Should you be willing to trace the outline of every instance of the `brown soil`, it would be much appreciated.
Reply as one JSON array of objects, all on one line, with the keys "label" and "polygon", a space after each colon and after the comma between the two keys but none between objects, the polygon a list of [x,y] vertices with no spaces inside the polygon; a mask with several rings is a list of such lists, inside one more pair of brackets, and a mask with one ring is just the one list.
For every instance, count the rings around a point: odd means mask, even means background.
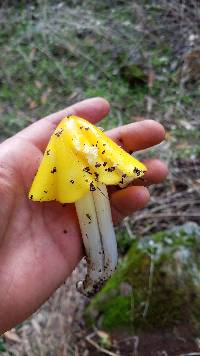
[{"label": "brown soil", "polygon": [[132,356],[178,356],[188,354],[197,353],[198,351],[200,356],[200,350],[191,332],[191,330],[186,327],[180,329],[183,330],[176,330],[173,332],[162,331],[158,330],[151,333],[143,333],[139,334],[131,339],[125,339],[118,343],[120,352],[121,355]]}]

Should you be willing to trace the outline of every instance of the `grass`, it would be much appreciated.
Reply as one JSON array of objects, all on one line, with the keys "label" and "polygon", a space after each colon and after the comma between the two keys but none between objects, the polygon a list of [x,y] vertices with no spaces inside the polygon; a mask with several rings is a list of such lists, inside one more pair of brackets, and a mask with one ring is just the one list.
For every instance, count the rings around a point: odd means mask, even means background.
[{"label": "grass", "polygon": [[[127,12],[127,7],[124,12],[121,7],[114,9],[108,19],[104,17],[104,9],[98,14],[91,10],[89,1],[85,8],[78,6],[73,10],[65,5],[58,7],[54,5],[33,7],[29,7],[21,9],[11,8],[2,10],[4,30],[0,33],[0,40],[2,49],[1,54],[2,70],[1,93],[0,97],[3,114],[7,112],[12,116],[21,117],[21,112],[32,118],[39,117],[83,98],[98,95],[104,96],[113,103],[113,111],[111,117],[116,124],[116,119],[119,115],[119,107],[123,101],[124,111],[132,95],[128,84],[120,78],[118,60],[123,61],[126,56],[126,50],[131,42],[125,34],[126,26],[124,18],[131,20],[131,16]],[[121,17],[121,23],[120,30],[125,38],[122,43],[118,43],[119,17]],[[8,20],[12,17],[12,25]],[[134,101],[139,101],[137,95]],[[22,117],[22,122],[27,123]],[[14,128],[10,133],[14,133]]]},{"label": "grass", "polygon": [[[199,87],[192,91],[180,89],[179,69],[171,70],[171,64],[174,60],[174,49],[167,33],[165,42],[158,37],[155,44],[154,32],[157,28],[157,16],[163,16],[163,7],[155,6],[134,4],[128,1],[125,6],[119,1],[115,1],[112,7],[112,0],[101,4],[87,0],[82,7],[79,1],[72,1],[74,6],[70,7],[67,1],[55,5],[52,1],[40,2],[32,2],[32,5],[22,6],[22,2],[15,6],[1,8],[2,27],[0,33],[0,45],[1,79],[0,84],[1,138],[8,137],[33,121],[48,114],[87,97],[98,96],[103,96],[111,102],[112,108],[109,119],[105,119],[102,125],[107,128],[133,121],[135,116],[153,117],[162,122],[178,141],[179,137],[175,133],[180,129],[179,120],[188,116],[192,103],[196,108],[196,112],[200,112],[198,97]],[[183,134],[189,142],[192,134],[192,145],[197,145],[198,141],[193,133],[195,126],[193,131],[189,132],[183,128]],[[155,76],[152,85],[149,85],[149,71],[151,67]],[[189,153],[198,154],[199,146],[196,150],[188,149]],[[147,108],[149,97],[152,102],[152,109]],[[170,119],[166,119],[167,113],[172,112]]]}]

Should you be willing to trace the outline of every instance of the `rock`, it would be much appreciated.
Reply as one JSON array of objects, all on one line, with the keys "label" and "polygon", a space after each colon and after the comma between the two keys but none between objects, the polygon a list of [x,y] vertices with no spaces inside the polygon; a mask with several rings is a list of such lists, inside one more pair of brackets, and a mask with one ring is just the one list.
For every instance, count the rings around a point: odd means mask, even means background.
[{"label": "rock", "polygon": [[134,241],[126,256],[120,264],[117,271],[104,287],[91,301],[87,308],[85,313],[87,321],[94,323],[102,329],[131,331],[136,330],[172,329],[180,325],[187,325],[195,330],[199,327],[200,313],[200,226],[194,223],[187,223],[182,226],[174,228],[168,231],[161,232],[149,237]]}]

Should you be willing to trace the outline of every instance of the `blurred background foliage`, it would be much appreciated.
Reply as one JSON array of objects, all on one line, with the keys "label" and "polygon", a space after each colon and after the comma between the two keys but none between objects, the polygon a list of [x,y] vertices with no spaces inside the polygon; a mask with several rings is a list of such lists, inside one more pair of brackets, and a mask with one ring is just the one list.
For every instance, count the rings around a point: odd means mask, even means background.
[{"label": "blurred background foliage", "polygon": [[[121,257],[135,244],[135,238],[164,231],[188,222],[199,224],[200,190],[200,142],[200,5],[198,0],[134,0],[111,0],[99,1],[95,0],[35,1],[1,1],[0,16],[0,140],[3,140],[38,119],[85,98],[101,95],[111,102],[111,113],[100,125],[107,129],[114,126],[149,118],[158,120],[165,126],[167,133],[165,142],[149,152],[143,152],[142,156],[158,156],[167,162],[170,168],[170,175],[165,184],[151,188],[152,198],[147,208],[125,220],[117,232]],[[71,290],[56,295],[52,303],[53,307],[45,306],[37,316],[7,337],[12,345],[6,346],[4,339],[0,339],[0,352],[6,352],[32,355],[55,354],[55,345],[59,349],[59,342],[55,344],[53,321],[48,330],[47,316],[58,314],[61,319],[60,309],[66,313],[64,300]],[[73,340],[75,333],[63,341],[69,354],[75,354],[75,343],[82,350],[77,338]],[[91,355],[103,354],[85,338],[92,348]],[[77,318],[82,319],[82,308],[78,313],[74,311],[73,317],[77,324]],[[53,338],[54,342],[44,350],[45,339]],[[101,344],[103,336],[95,334],[97,345]],[[43,338],[42,342],[36,335],[36,324]],[[62,323],[68,323],[73,330],[71,319],[66,317]],[[49,333],[43,334],[41,325],[45,326]],[[19,334],[23,342],[16,341]],[[108,339],[105,347],[111,348]],[[55,301],[59,301],[59,311]],[[81,305],[79,296],[77,304]]]}]

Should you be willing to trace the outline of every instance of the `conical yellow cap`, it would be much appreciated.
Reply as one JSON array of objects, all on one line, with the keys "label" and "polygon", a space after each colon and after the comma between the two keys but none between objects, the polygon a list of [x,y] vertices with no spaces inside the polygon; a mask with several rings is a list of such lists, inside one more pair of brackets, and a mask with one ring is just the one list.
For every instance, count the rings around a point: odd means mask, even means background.
[{"label": "conical yellow cap", "polygon": [[29,194],[29,198],[35,201],[48,201],[55,200],[64,203],[68,203],[77,201],[88,192],[96,189],[98,182],[108,185],[114,185],[122,183],[126,177],[138,178],[142,176],[146,170],[145,166],[126,152],[109,138],[99,129],[83,119],[75,116],[69,116],[62,120],[53,134],[47,147],[42,161],[34,180]]}]

